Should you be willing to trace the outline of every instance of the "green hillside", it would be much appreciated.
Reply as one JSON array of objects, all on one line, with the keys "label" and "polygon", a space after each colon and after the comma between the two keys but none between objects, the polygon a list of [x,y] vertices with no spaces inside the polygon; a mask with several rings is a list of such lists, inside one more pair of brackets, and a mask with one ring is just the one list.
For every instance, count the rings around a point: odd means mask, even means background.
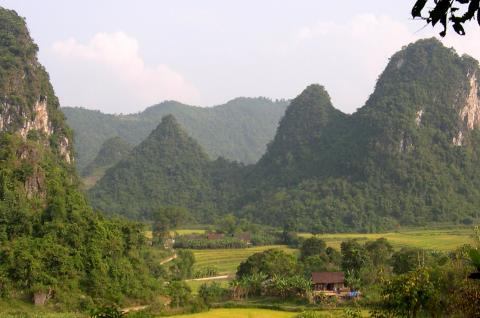
[{"label": "green hillside", "polygon": [[37,47],[32,41],[24,20],[14,12],[0,7],[0,298],[15,298],[43,305],[47,301],[73,307],[87,306],[104,301],[121,301],[127,297],[137,299],[148,297],[159,286],[153,277],[144,257],[146,245],[142,227],[138,224],[115,220],[106,220],[92,211],[79,188],[79,180],[75,173],[72,154],[71,131],[66,124],[46,71],[37,60]]},{"label": "green hillside", "polygon": [[[160,207],[166,205],[184,206],[190,209],[199,219],[207,217],[211,219],[211,215],[220,210],[233,195],[230,191],[234,173],[238,165],[222,159],[211,161],[198,143],[187,134],[172,115],[167,115],[147,139],[133,149],[129,155],[107,171],[104,177],[89,191],[91,200],[95,207],[107,213],[117,213],[131,218],[142,219],[149,219],[151,213]],[[221,201],[216,199],[222,197]]]},{"label": "green hillside", "polygon": [[[478,85],[479,63],[467,56],[461,57],[434,39],[419,41],[406,47],[392,57],[365,106],[352,115],[343,114],[332,106],[327,92],[319,85],[310,85],[289,105],[272,142],[263,156],[256,165],[235,167],[227,163],[222,170],[211,169],[209,174],[200,174],[185,184],[183,179],[171,178],[160,187],[145,187],[146,180],[140,183],[146,191],[126,192],[133,184],[121,180],[138,178],[156,180],[159,175],[169,173],[182,175],[185,171],[161,164],[158,171],[146,174],[140,167],[130,169],[131,164],[119,163],[123,170],[111,169],[93,192],[101,191],[110,198],[105,205],[99,205],[97,196],[92,197],[94,203],[106,211],[120,211],[111,207],[124,196],[139,206],[155,198],[155,206],[167,204],[186,205],[190,208],[202,210],[201,214],[213,215],[231,212],[257,222],[306,230],[327,231],[353,231],[370,232],[392,229],[400,225],[418,226],[433,223],[471,223],[479,217],[477,209],[480,203],[480,134],[480,109]],[[185,166],[196,167],[200,159],[204,162],[204,156],[183,155],[171,144],[170,153],[178,153],[175,157],[156,156],[156,161],[180,161]],[[178,198],[184,196],[201,201],[201,208]],[[177,194],[174,201],[159,193],[165,193],[163,187]],[[136,161],[142,162],[142,154],[137,152]],[[151,204],[141,215],[148,215]],[[126,185],[123,191],[111,190]],[[194,184],[200,186],[194,190],[188,190]],[[218,191],[224,189],[229,188],[218,197]],[[202,189],[200,200],[198,189]],[[212,175],[217,185],[213,185]]]},{"label": "green hillside", "polygon": [[102,145],[97,155],[94,160],[83,169],[82,174],[83,179],[86,186],[89,187],[93,186],[105,173],[106,170],[114,165],[122,159],[128,155],[132,148],[132,146],[125,141],[119,137],[112,137],[114,138],[107,139]]},{"label": "green hillside", "polygon": [[223,105],[212,107],[197,107],[185,105],[174,101],[168,101],[148,108],[144,111],[136,114],[124,115],[112,115],[86,109],[66,107],[62,108],[67,118],[67,122],[74,129],[74,141],[77,152],[77,166],[81,171],[95,158],[104,141],[112,137],[119,136],[132,145],[136,145],[143,141],[158,124],[165,115],[172,114],[192,137],[196,139],[213,160],[220,156],[228,159],[246,163],[255,163],[265,151],[267,143],[272,139],[279,121],[285,111],[288,101],[274,101],[264,98],[237,98]]},{"label": "green hillside", "polygon": [[[479,140],[480,112],[478,84],[479,64],[468,56],[461,57],[434,39],[419,41],[406,47],[392,57],[365,106],[350,116],[338,114],[329,107],[323,107],[337,116],[325,116],[326,110],[315,117],[302,110],[329,104],[318,86],[310,86],[292,102],[283,118],[274,141],[250,178],[255,186],[250,186],[253,198],[242,210],[243,215],[278,225],[293,223],[302,228],[315,228],[319,231],[377,231],[401,225],[420,225],[432,222],[470,222],[477,217],[480,200],[479,164],[480,146]],[[301,136],[288,141],[284,135]],[[324,126],[316,123],[323,118]],[[275,181],[280,176],[284,176],[281,182]],[[303,129],[315,125],[319,128]],[[304,124],[296,126],[296,121]]]}]

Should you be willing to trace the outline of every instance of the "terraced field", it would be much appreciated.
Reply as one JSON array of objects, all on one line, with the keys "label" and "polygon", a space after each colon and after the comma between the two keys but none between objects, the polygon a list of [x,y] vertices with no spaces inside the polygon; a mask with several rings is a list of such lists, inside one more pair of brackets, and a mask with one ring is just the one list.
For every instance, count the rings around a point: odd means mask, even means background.
[{"label": "terraced field", "polygon": [[277,245],[275,246],[264,246],[241,249],[222,249],[200,250],[193,250],[196,260],[195,267],[198,268],[209,266],[216,266],[219,271],[219,275],[227,275],[234,274],[239,264],[251,255],[258,252],[273,248],[278,248],[283,250],[288,253],[297,253],[297,250],[281,245]]}]

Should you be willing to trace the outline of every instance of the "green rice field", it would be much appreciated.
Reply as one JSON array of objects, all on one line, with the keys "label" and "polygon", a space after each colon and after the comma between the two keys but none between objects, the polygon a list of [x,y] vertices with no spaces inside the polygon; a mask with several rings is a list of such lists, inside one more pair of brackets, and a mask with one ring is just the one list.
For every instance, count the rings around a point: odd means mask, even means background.
[{"label": "green rice field", "polygon": [[[397,249],[404,247],[414,247],[433,250],[446,251],[452,250],[464,244],[473,243],[472,238],[473,230],[470,228],[465,228],[430,229],[416,229],[385,233],[363,234],[356,233],[356,234],[341,233],[335,234],[321,234],[316,236],[325,241],[329,246],[339,249],[341,242],[350,239],[357,239],[364,242],[370,240],[374,240],[383,237],[387,239]],[[309,237],[313,235],[304,233],[299,235],[305,237]]]},{"label": "green rice field", "polygon": [[234,274],[239,264],[251,255],[272,248],[278,248],[283,250],[288,253],[297,253],[297,250],[281,245],[274,246],[264,246],[239,249],[221,249],[199,250],[193,250],[195,257],[195,267],[199,268],[209,266],[217,266],[220,275],[225,275]]},{"label": "green rice field", "polygon": [[[374,240],[383,237],[387,239],[397,249],[404,247],[413,247],[443,251],[450,251],[464,244],[473,243],[472,235],[473,231],[469,228],[452,228],[448,229],[427,229],[407,230],[395,232],[370,234],[356,233],[322,234],[316,236],[326,241],[327,245],[339,249],[341,242],[350,239],[357,239],[361,242],[365,242],[369,240]],[[298,250],[281,245],[275,246],[265,246],[242,249],[222,249],[200,250],[193,250],[196,260],[195,266],[198,268],[209,266],[216,266],[219,271],[219,275],[229,275],[234,274],[238,265],[250,255],[272,248],[279,248],[289,253],[298,253]],[[304,233],[299,235],[303,237],[309,237],[313,235]]]}]

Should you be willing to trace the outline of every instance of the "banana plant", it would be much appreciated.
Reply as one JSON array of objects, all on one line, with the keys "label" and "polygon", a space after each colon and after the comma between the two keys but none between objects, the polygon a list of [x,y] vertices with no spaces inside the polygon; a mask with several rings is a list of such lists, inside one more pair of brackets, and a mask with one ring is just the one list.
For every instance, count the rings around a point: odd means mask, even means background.
[{"label": "banana plant", "polygon": [[471,279],[480,279],[480,251],[477,249],[471,249],[469,253],[470,259],[472,263],[472,265],[476,268],[476,272],[470,274],[469,277]]}]

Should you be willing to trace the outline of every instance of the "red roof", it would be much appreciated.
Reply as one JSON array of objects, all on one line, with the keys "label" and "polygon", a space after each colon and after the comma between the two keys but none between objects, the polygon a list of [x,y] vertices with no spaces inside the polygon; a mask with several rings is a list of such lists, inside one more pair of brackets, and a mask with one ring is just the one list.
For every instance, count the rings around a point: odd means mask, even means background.
[{"label": "red roof", "polygon": [[312,280],[314,284],[323,284],[340,283],[344,283],[345,281],[345,276],[344,272],[313,272],[312,275]]},{"label": "red roof", "polygon": [[220,233],[208,233],[207,235],[207,239],[210,240],[215,240],[222,239],[226,236],[224,234]]}]

